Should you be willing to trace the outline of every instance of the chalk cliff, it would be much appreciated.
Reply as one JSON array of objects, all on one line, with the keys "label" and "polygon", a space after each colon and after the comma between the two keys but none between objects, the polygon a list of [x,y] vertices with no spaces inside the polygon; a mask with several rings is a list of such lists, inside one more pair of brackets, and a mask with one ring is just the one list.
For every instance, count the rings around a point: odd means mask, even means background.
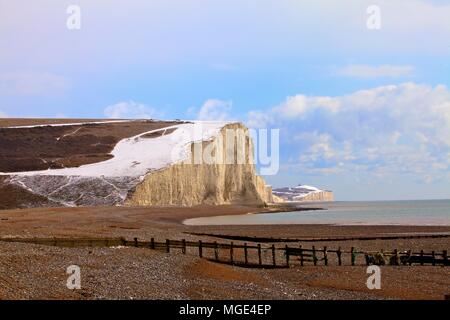
[{"label": "chalk cliff", "polygon": [[[142,132],[137,135],[120,140],[111,152],[108,160],[79,166],[21,172],[1,172],[3,188],[11,188],[16,193],[20,189],[29,194],[35,195],[40,201],[14,204],[18,207],[56,205],[71,206],[114,205],[165,205],[192,206],[202,204],[242,204],[263,205],[273,201],[271,188],[256,173],[253,158],[253,144],[246,127],[240,123],[218,122],[185,122],[181,123],[159,123],[163,128]],[[77,134],[86,130],[83,124],[70,124],[71,139],[78,139]],[[61,129],[62,125],[51,125],[44,128],[38,126],[30,128],[35,131],[50,132]],[[89,128],[91,136],[96,135],[97,124],[90,124]],[[20,126],[7,130],[21,130]],[[113,125],[102,123],[103,127]],[[82,126],[83,131],[77,128]]]},{"label": "chalk cliff", "polygon": [[[271,188],[265,184],[264,180],[256,174],[253,157],[253,144],[246,127],[239,123],[225,125],[215,137],[210,141],[193,142],[190,147],[191,151],[188,159],[179,164],[175,164],[161,170],[148,174],[126,201],[127,205],[168,205],[191,206],[201,204],[253,204],[260,205],[273,201]],[[227,156],[233,160],[227,165]],[[230,135],[231,139],[227,138],[227,131]],[[205,157],[210,159],[205,161]]]}]

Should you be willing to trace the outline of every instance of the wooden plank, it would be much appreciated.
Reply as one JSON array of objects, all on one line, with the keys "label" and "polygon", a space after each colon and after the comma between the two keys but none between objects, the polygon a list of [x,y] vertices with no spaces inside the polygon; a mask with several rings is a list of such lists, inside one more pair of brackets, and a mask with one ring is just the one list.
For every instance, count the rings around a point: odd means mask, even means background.
[{"label": "wooden plank", "polygon": [[286,261],[286,265],[289,269],[290,263],[290,258],[288,245],[285,245],[285,253]]},{"label": "wooden plank", "polygon": [[396,249],[394,249],[394,255],[393,253],[394,257],[394,265],[399,265],[399,263],[398,250]]},{"label": "wooden plank", "polygon": [[217,241],[215,241],[214,244],[214,250],[215,260],[217,261],[219,260],[219,256],[218,247]]},{"label": "wooden plank", "polygon": [[233,242],[231,242],[230,245],[230,263],[233,264],[234,264],[234,257],[233,246]]},{"label": "wooden plank", "polygon": [[273,266],[276,266],[276,259],[275,246],[276,245],[272,244],[272,258]]},{"label": "wooden plank", "polygon": [[244,251],[245,265],[249,264],[248,263],[248,254],[247,247],[247,243],[244,243]]},{"label": "wooden plank", "polygon": [[300,251],[300,260],[301,266],[304,266],[304,258],[302,245],[301,244],[299,249]]},{"label": "wooden plank", "polygon": [[313,253],[313,261],[315,267],[317,264],[317,260],[315,246],[312,247]]},{"label": "wooden plank", "polygon": [[257,248],[258,252],[258,259],[260,267],[262,265],[262,261],[261,248],[261,244],[259,244],[257,245],[258,249]]},{"label": "wooden plank", "polygon": [[153,249],[155,249],[155,243],[154,238],[151,238],[150,244],[150,248]]},{"label": "wooden plank", "polygon": [[186,240],[184,239],[182,239],[182,253],[185,254],[186,254]]}]

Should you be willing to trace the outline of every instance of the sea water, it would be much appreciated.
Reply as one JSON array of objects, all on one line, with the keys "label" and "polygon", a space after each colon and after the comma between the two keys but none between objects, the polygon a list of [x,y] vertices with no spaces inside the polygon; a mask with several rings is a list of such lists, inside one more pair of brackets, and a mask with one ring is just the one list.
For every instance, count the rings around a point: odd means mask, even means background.
[{"label": "sea water", "polygon": [[322,224],[345,225],[418,225],[441,226],[450,226],[450,200],[415,200],[411,201],[392,201],[336,202],[301,204],[302,208],[322,208],[325,210],[283,212],[277,213],[253,214],[197,218],[185,220],[184,223],[188,225],[248,225],[271,224]]}]

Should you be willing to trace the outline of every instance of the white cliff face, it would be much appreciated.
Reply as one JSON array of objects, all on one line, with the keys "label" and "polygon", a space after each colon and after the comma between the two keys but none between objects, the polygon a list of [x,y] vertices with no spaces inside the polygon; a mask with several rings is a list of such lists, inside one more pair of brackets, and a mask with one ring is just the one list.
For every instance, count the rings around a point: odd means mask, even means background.
[{"label": "white cliff face", "polygon": [[[46,197],[52,201],[65,206],[92,205],[181,205],[190,206],[204,203],[219,204],[237,203],[246,204],[261,204],[272,201],[270,188],[265,185],[264,180],[256,175],[253,159],[253,147],[246,128],[242,124],[222,122],[190,122],[146,132],[120,141],[111,152],[113,159],[73,168],[53,169],[38,171],[7,173],[1,173],[8,176],[8,183],[14,184],[31,192]],[[234,144],[222,137],[225,128],[239,131]],[[239,154],[243,147],[245,157],[230,164],[224,162],[227,154]],[[203,146],[205,152],[198,154],[198,146]]]},{"label": "white cliff face", "polygon": [[[126,203],[130,205],[171,205],[190,206],[202,204],[244,204],[261,205],[272,202],[272,195],[271,188],[265,184],[264,180],[256,174],[253,158],[253,145],[247,129],[241,124],[226,124],[213,140],[192,143],[190,155],[183,163],[172,165],[160,171],[147,175],[142,183],[138,184],[135,191],[129,198]],[[227,131],[236,136],[231,139],[227,139]],[[199,159],[203,160],[203,164],[197,164]]]}]

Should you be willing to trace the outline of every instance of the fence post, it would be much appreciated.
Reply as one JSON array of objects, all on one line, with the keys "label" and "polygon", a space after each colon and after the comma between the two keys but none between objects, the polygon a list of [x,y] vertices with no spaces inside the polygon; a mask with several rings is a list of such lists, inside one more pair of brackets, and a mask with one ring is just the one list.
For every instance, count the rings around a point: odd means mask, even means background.
[{"label": "fence post", "polygon": [[394,249],[394,265],[399,265],[398,250],[396,249]]},{"label": "fence post", "polygon": [[339,267],[340,266],[342,265],[341,254],[342,256],[341,247],[339,247],[336,253],[337,253],[338,263]]},{"label": "fence post", "polygon": [[443,264],[445,267],[448,263],[448,261],[447,250],[443,250],[443,255],[442,253],[443,259]]},{"label": "fence post", "polygon": [[408,253],[408,262],[410,266],[412,265],[411,258],[412,254],[412,250],[409,250]]},{"label": "fence post", "polygon": [[138,247],[138,238],[135,237],[134,240],[134,246],[137,247]]},{"label": "fence post", "polygon": [[154,238],[151,238],[150,247],[151,249],[155,249],[155,243]]},{"label": "fence post", "polygon": [[354,247],[351,247],[351,265],[354,266],[355,264],[355,258]]},{"label": "fence post", "polygon": [[272,244],[272,254],[273,266],[276,266],[276,258],[275,254],[276,256],[275,250],[275,246],[276,245]]},{"label": "fence post", "polygon": [[436,263],[435,258],[435,252],[433,249],[432,254],[432,264],[434,267]]},{"label": "fence post", "polygon": [[317,261],[316,252],[315,246],[312,246],[312,249],[313,261],[315,267],[317,265]]},{"label": "fence post", "polygon": [[186,240],[184,239],[182,239],[182,253],[185,254],[186,254]]},{"label": "fence post", "polygon": [[261,245],[259,242],[258,247],[258,258],[259,264],[261,267],[262,263],[261,249]]},{"label": "fence post", "polygon": [[290,258],[289,255],[289,249],[287,244],[285,247],[285,248],[286,264],[289,269],[290,264],[289,263]]},{"label": "fence post", "polygon": [[300,260],[301,266],[304,266],[304,261],[303,250],[302,245],[299,246],[300,254]]},{"label": "fence post", "polygon": [[170,251],[170,240],[168,239],[166,239],[166,252],[169,253]]},{"label": "fence post", "polygon": [[370,264],[370,262],[369,259],[370,261],[368,253],[365,253],[365,257],[366,265],[369,266]]},{"label": "fence post", "polygon": [[423,267],[424,263],[423,261],[424,255],[424,250],[421,250],[420,255],[420,263]]},{"label": "fence post", "polygon": [[234,260],[233,253],[234,255],[233,248],[233,242],[231,242],[230,245],[230,262],[233,266],[234,262]]},{"label": "fence post", "polygon": [[248,263],[248,256],[247,247],[247,243],[244,243],[244,251],[245,265],[249,264]]},{"label": "fence post", "polygon": [[203,256],[202,244],[202,240],[199,240],[199,257],[202,258]]},{"label": "fence post", "polygon": [[217,241],[215,241],[214,244],[214,248],[215,260],[217,261],[219,260],[218,247]]},{"label": "fence post", "polygon": [[406,265],[407,263],[407,253],[408,252],[404,253],[405,257],[402,261],[402,257],[401,257],[403,253],[401,251],[400,256],[400,261],[402,265]]},{"label": "fence post", "polygon": [[324,260],[325,266],[329,265],[328,264],[327,248],[325,245],[323,250]]}]

